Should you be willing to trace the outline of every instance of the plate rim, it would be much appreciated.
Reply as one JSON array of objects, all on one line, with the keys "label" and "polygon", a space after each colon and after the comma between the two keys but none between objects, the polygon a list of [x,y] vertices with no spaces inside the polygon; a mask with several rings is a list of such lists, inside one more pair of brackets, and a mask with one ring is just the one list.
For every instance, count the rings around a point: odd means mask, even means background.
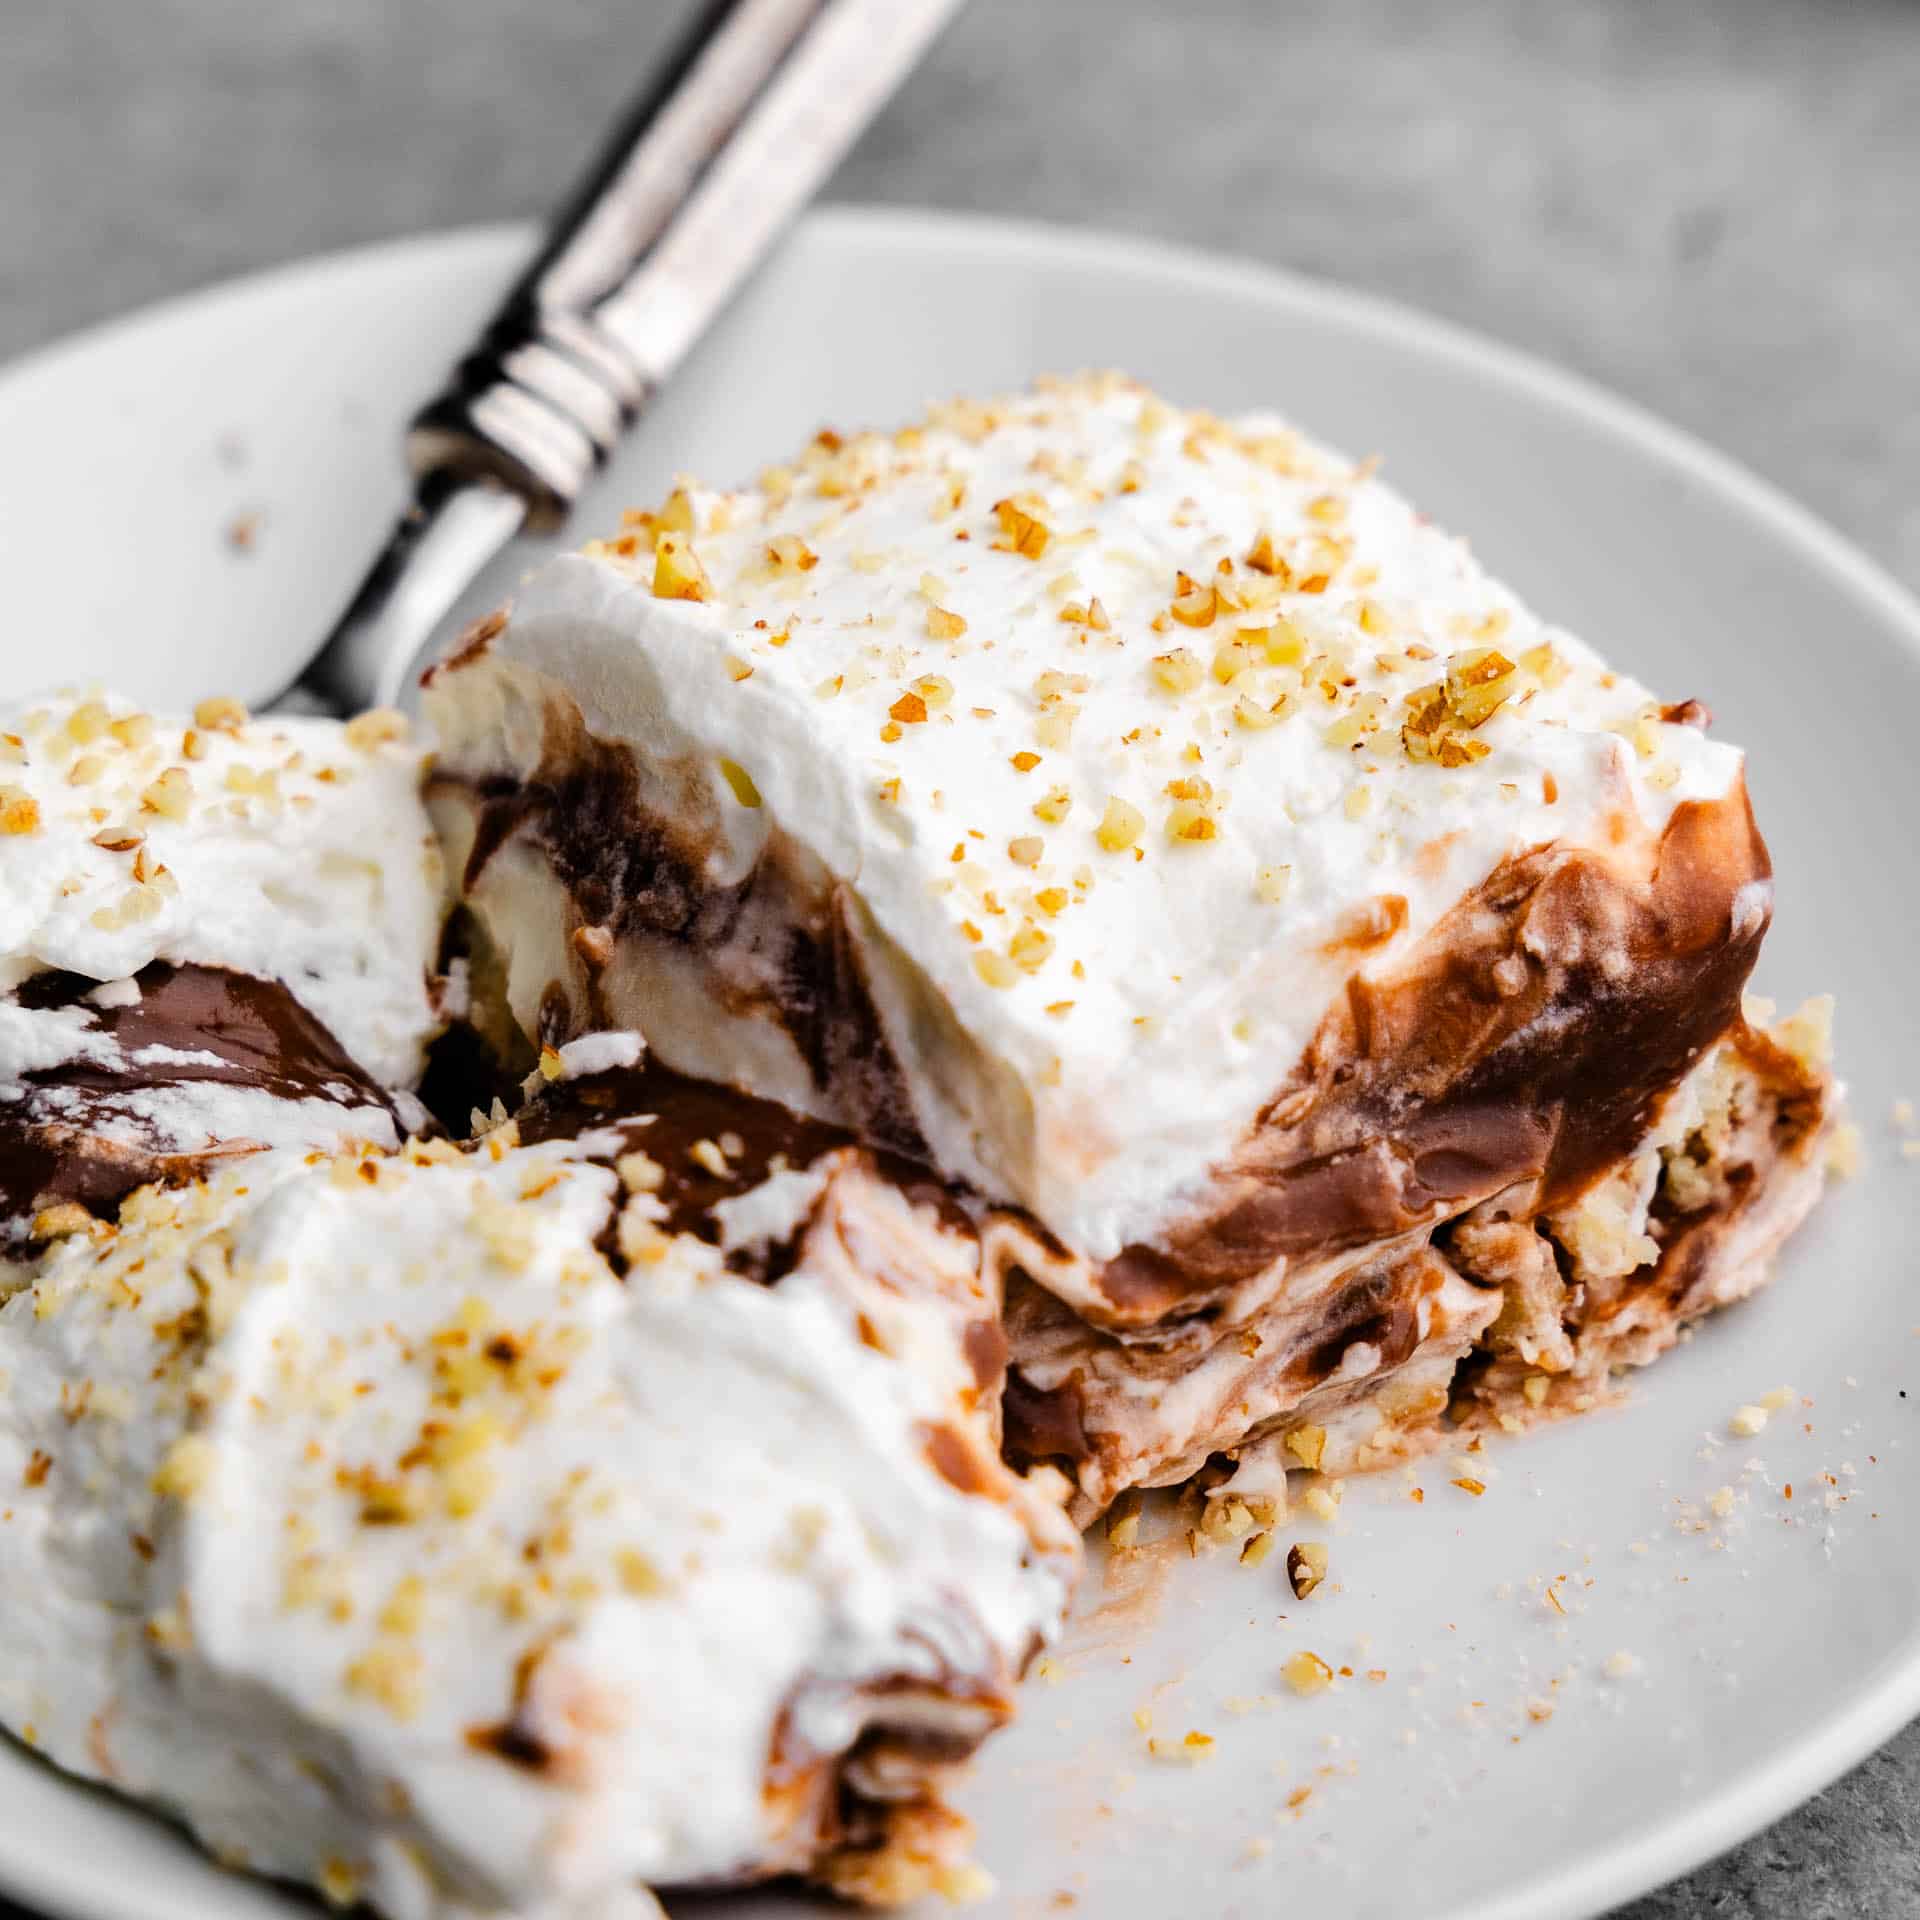
[{"label": "plate rim", "polygon": [[[1701,488],[1820,577],[1920,658],[1920,600],[1884,565],[1790,494],[1706,440],[1606,386],[1486,333],[1394,299],[1261,261],[1115,230],[981,213],[840,202],[814,207],[798,223],[807,245],[886,249],[898,258],[982,251],[1017,265],[1070,258],[1095,270],[1178,278],[1197,299],[1210,290],[1307,315],[1495,383]],[[1477,1906],[1478,1920],[1588,1920],[1697,1868],[1770,1825],[1868,1757],[1920,1714],[1920,1620],[1899,1653],[1863,1680],[1853,1700],[1810,1722],[1793,1742],[1756,1760],[1644,1835]],[[531,221],[498,221],[432,229],[299,257],[173,295],[28,349],[0,366],[0,400],[76,359],[214,309],[410,259],[472,257],[475,270],[509,267],[538,231]],[[44,1852],[22,1858],[6,1823],[0,1820],[0,1885],[44,1911],[89,1920],[149,1920],[151,1909],[135,1887],[100,1884],[79,1859],[50,1874]],[[115,1801],[115,1809],[144,1821],[155,1817],[134,1803]],[[61,1784],[92,1790],[62,1773]]]}]

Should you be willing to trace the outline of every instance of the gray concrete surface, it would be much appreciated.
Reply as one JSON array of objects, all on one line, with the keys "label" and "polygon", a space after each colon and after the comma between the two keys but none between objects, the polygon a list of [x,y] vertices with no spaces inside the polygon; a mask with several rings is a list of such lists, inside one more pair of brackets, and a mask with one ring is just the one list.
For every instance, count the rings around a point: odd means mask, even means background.
[{"label": "gray concrete surface", "polygon": [[[835,196],[1011,212],[1113,226],[1251,254],[1404,298],[1587,372],[1718,443],[1807,502],[1920,588],[1920,0],[982,0],[978,0],[839,175]],[[642,65],[688,9],[674,0],[0,0],[0,358],[145,301],[318,249],[542,209]],[[1920,1728],[1912,1728],[1848,1779],[1724,1860],[1627,1909],[1633,1920],[1847,1920],[1920,1914]]]}]

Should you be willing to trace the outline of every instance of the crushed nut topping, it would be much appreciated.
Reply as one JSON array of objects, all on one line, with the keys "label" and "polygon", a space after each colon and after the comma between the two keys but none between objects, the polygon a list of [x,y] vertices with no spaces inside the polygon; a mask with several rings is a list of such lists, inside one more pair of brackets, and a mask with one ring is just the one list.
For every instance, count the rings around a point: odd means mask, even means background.
[{"label": "crushed nut topping", "polygon": [[1325,1691],[1332,1686],[1334,1675],[1331,1666],[1317,1654],[1304,1650],[1295,1654],[1283,1664],[1282,1673],[1290,1688],[1298,1695],[1311,1696]]},{"label": "crushed nut topping", "polygon": [[1303,1600],[1309,1597],[1325,1579],[1328,1566],[1328,1551],[1324,1544],[1312,1542],[1297,1542],[1289,1547],[1286,1565],[1289,1582],[1296,1598]]}]

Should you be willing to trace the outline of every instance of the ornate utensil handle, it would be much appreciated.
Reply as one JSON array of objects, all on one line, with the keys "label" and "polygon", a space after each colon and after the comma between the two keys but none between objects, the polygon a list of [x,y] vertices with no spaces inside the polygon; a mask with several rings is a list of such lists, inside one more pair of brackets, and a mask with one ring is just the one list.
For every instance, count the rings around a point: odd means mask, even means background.
[{"label": "ornate utensil handle", "polygon": [[410,458],[421,479],[492,480],[524,499],[531,527],[555,526],[638,412],[900,81],[960,0],[713,0],[659,77],[623,117],[527,269],[442,392],[417,415],[409,439]]}]

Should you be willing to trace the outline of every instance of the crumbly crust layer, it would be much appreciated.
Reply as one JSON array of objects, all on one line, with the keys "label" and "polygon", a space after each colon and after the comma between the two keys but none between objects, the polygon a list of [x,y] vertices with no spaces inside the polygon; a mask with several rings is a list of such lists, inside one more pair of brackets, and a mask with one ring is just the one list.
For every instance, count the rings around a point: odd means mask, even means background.
[{"label": "crumbly crust layer", "polygon": [[1027,1276],[1037,1248],[1009,1221],[989,1235],[990,1256],[1006,1269],[1012,1361],[1007,1390],[1007,1445],[1014,1460],[1052,1460],[1075,1480],[1077,1517],[1088,1520],[1127,1487],[1178,1484],[1222,1457],[1246,1468],[1224,1484],[1271,1484],[1274,1470],[1366,1471],[1415,1455],[1463,1427],[1518,1428],[1604,1403],[1617,1370],[1657,1358],[1690,1322],[1764,1284],[1774,1252],[1819,1198],[1836,1096],[1826,1062],[1822,1012],[1817,1006],[1768,1032],[1742,1019],[1661,1105],[1649,1130],[1572,1203],[1542,1210],[1524,1187],[1348,1268],[1322,1267],[1312,1288],[1287,1292],[1238,1326],[1195,1319],[1173,1336],[1119,1336],[1086,1324]]}]

